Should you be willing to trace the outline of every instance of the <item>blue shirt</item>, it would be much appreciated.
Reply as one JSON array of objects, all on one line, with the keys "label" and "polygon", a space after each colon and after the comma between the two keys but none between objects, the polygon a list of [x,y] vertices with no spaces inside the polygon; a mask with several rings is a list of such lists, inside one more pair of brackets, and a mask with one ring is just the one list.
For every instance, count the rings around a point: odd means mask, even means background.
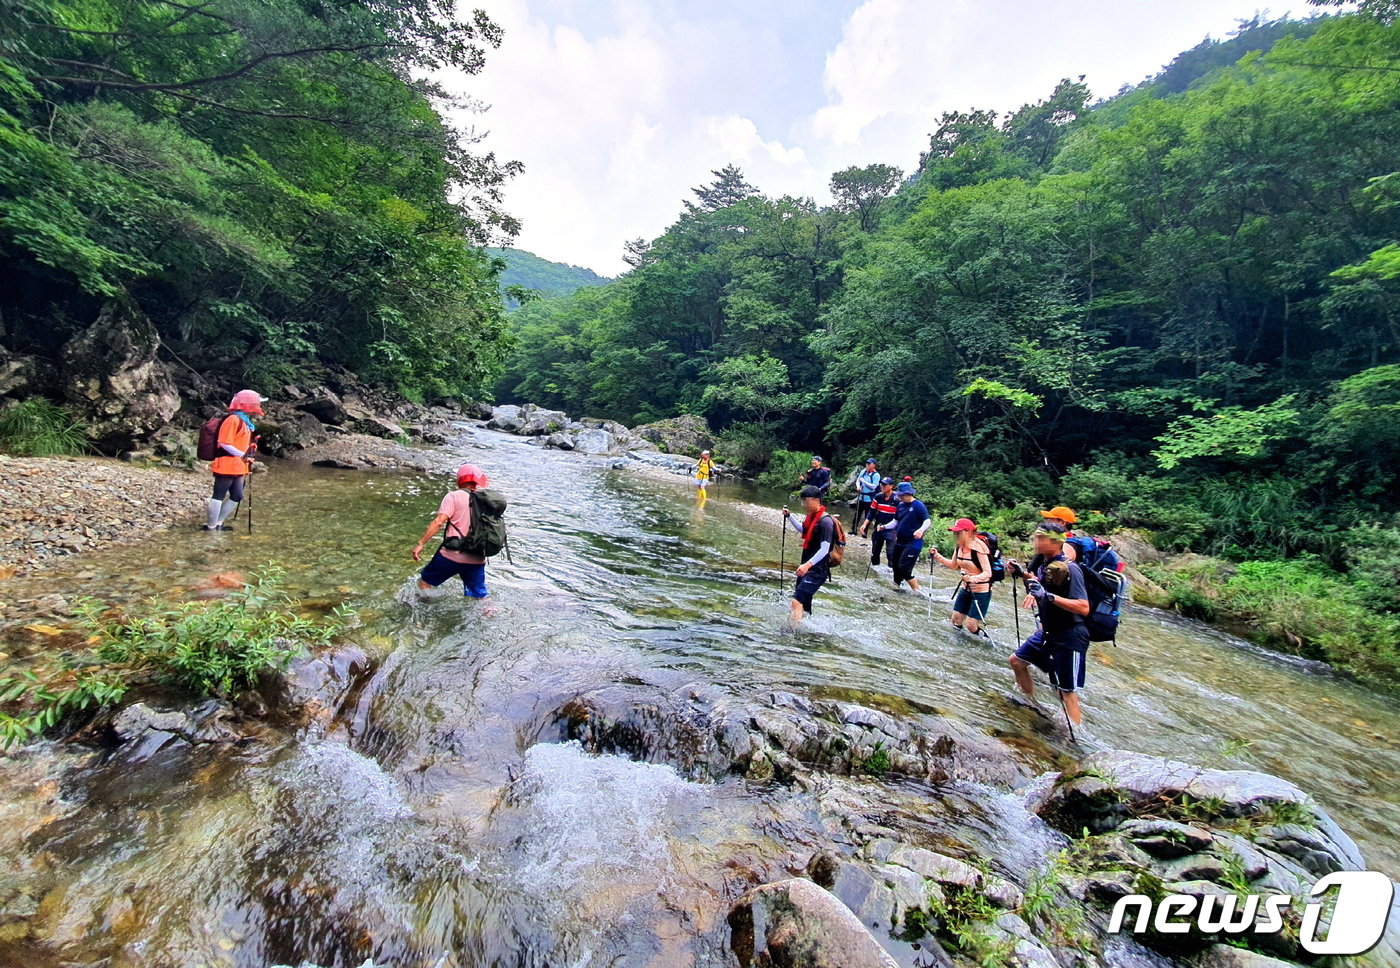
[{"label": "blue shirt", "polygon": [[929,519],[929,514],[924,504],[916,498],[909,502],[904,502],[901,498],[896,511],[896,543],[901,544],[911,543],[914,539],[914,533],[921,528]]},{"label": "blue shirt", "polygon": [[829,487],[831,479],[831,473],[829,469],[825,467],[819,467],[814,469],[810,469],[804,473],[802,480],[805,486],[812,486],[820,488],[824,491]]},{"label": "blue shirt", "polygon": [[857,478],[857,482],[862,500],[868,502],[878,490],[880,478],[878,471],[874,471],[860,474]]}]

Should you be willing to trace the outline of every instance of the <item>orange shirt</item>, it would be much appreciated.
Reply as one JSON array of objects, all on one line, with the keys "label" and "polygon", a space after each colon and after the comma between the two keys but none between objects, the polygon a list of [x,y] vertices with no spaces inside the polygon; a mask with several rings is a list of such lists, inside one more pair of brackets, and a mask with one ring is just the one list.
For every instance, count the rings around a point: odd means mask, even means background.
[{"label": "orange shirt", "polygon": [[216,475],[239,476],[247,474],[248,468],[242,457],[233,456],[223,449],[222,445],[227,444],[240,451],[246,453],[251,446],[252,433],[243,419],[231,413],[220,425],[217,441],[220,455],[211,462],[211,472]]}]

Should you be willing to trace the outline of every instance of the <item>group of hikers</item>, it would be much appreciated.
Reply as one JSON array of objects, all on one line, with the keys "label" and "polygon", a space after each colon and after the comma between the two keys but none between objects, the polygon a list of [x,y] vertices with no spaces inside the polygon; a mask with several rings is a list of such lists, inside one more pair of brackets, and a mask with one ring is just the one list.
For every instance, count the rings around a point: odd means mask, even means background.
[{"label": "group of hikers", "polygon": [[[953,555],[948,558],[936,547],[930,548],[930,574],[935,563],[959,574],[950,614],[955,629],[986,636],[983,625],[990,607],[993,584],[1008,576],[1024,581],[1027,590],[1020,607],[1036,610],[1037,626],[1008,659],[1025,701],[1038,708],[1030,666],[1042,669],[1059,692],[1068,720],[1077,725],[1083,720],[1078,697],[1085,684],[1085,656],[1092,641],[1111,641],[1125,590],[1121,562],[1104,541],[1072,532],[1078,518],[1072,509],[1062,506],[1043,511],[1033,537],[1035,556],[1025,564],[1001,557],[996,537],[965,516],[952,523]],[[467,462],[456,470],[456,490],[448,492],[410,554],[420,562],[427,543],[441,530],[443,540],[419,575],[418,588],[426,591],[458,576],[467,598],[487,599],[486,560],[508,547],[503,519],[506,503],[479,466]],[[887,563],[896,587],[923,593],[915,572],[933,519],[908,475],[898,482],[881,474],[872,457],[855,476],[856,496],[850,532],[870,542],[869,567]],[[816,455],[798,481],[804,514],[800,522],[784,507],[783,544],[789,527],[799,534],[802,545],[789,607],[790,623],[794,627],[813,611],[813,599],[843,559],[848,532],[823,503],[833,485],[831,470]],[[209,462],[214,481],[204,530],[232,530],[226,523],[244,498],[257,447],[254,417],[262,415],[263,396],[243,389],[233,396],[226,415],[210,419],[201,430],[198,454]],[[694,475],[698,494],[703,501],[716,466],[708,449],[702,453]]]},{"label": "group of hikers", "polygon": [[[990,607],[993,585],[1007,576],[1024,581],[1027,592],[1019,605],[1036,613],[1036,627],[1008,659],[1025,702],[1038,709],[1030,666],[1043,670],[1059,693],[1067,718],[1075,726],[1083,720],[1078,696],[1085,684],[1085,657],[1092,641],[1111,641],[1116,631],[1118,614],[1126,591],[1121,561],[1104,540],[1073,533],[1079,518],[1071,508],[1060,506],[1042,512],[1033,536],[1034,557],[1024,564],[1001,556],[996,535],[980,530],[970,517],[959,517],[949,529],[954,539],[953,555],[947,557],[936,547],[930,547],[930,573],[936,563],[959,575],[952,599],[951,622],[958,630],[986,636],[983,625]],[[842,562],[848,533],[870,541],[869,567],[878,567],[884,557],[896,587],[923,593],[915,571],[933,521],[910,476],[898,481],[880,474],[877,461],[870,457],[855,476],[856,498],[849,530],[822,504],[832,485],[831,470],[816,456],[798,480],[803,513],[800,524],[790,510],[784,507],[784,541],[789,527],[801,536],[801,549],[790,604],[790,624],[795,626],[813,611],[813,597],[831,576],[831,567]]]}]

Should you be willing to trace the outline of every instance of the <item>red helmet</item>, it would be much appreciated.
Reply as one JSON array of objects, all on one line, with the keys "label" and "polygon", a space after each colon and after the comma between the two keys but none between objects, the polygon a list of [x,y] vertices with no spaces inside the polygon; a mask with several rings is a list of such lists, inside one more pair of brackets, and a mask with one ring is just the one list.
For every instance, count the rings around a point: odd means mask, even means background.
[{"label": "red helmet", "polygon": [[257,415],[263,415],[262,403],[264,399],[256,391],[245,389],[237,392],[233,397],[228,407],[229,411],[241,411]]},{"label": "red helmet", "polygon": [[475,482],[481,489],[489,486],[488,478],[484,471],[475,464],[468,463],[462,465],[457,469],[456,478],[458,486]]}]

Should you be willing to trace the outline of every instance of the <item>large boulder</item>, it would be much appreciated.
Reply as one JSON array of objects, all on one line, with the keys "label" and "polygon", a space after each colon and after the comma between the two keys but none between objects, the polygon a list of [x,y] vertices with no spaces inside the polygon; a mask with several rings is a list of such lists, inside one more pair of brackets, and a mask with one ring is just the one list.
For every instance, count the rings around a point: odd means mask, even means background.
[{"label": "large boulder", "polygon": [[523,410],[521,415],[525,421],[517,433],[527,436],[545,436],[562,431],[567,428],[570,422],[568,416],[562,411],[542,409],[529,404]]},{"label": "large boulder", "polygon": [[295,404],[296,408],[309,414],[323,424],[345,425],[349,419],[341,398],[328,388],[323,386],[315,389],[304,399]]},{"label": "large boulder", "polygon": [[503,405],[492,408],[491,416],[486,425],[488,429],[496,430],[510,433],[518,433],[525,423],[521,407],[514,405]]},{"label": "large boulder", "polygon": [[180,408],[180,396],[168,367],[156,358],[160,340],[150,321],[131,304],[113,301],[104,305],[96,320],[87,330],[68,341],[61,349],[63,394],[75,416],[85,424],[88,436],[101,451],[114,452],[129,449],[171,420]]},{"label": "large boulder", "polygon": [[667,453],[698,456],[701,450],[714,448],[714,436],[703,417],[688,414],[640,426],[630,431],[633,436],[652,442]]},{"label": "large boulder", "polygon": [[731,947],[741,966],[770,966],[774,968],[897,968],[897,964],[865,926],[837,897],[805,878],[792,878],[751,889],[740,898],[728,917],[732,932]]},{"label": "large boulder", "polygon": [[1286,780],[1260,772],[1205,769],[1169,759],[1120,750],[1104,750],[1088,757],[1075,769],[1064,772],[1038,806],[1036,812],[1052,826],[1073,836],[1086,829],[1095,834],[1109,831],[1148,808],[1188,796],[1197,804],[1209,804],[1215,816],[1209,819],[1231,819],[1256,816],[1285,803],[1306,809],[1319,836],[1316,840],[1332,854],[1338,869],[1365,869],[1355,842],[1304,791]]},{"label": "large boulder", "polygon": [[0,345],[0,397],[10,396],[19,398],[50,393],[56,388],[57,372],[51,364],[37,357],[13,353]]},{"label": "large boulder", "polygon": [[601,429],[585,429],[577,433],[574,437],[574,449],[582,453],[593,455],[611,455],[621,453],[622,451],[615,436],[607,430]]},{"label": "large boulder", "polygon": [[321,420],[308,411],[268,404],[266,415],[258,420],[258,430],[262,437],[258,448],[263,452],[278,456],[286,456],[325,442],[330,437]]}]

